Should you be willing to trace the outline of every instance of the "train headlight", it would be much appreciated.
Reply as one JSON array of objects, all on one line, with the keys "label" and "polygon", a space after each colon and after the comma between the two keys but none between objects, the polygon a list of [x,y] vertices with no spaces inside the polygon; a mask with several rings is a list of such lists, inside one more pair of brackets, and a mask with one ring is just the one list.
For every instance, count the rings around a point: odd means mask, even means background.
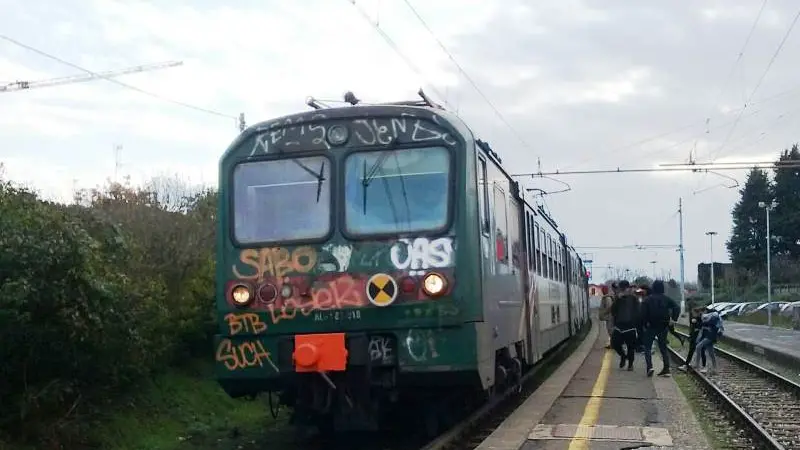
[{"label": "train headlight", "polygon": [[426,275],[423,280],[422,286],[425,293],[430,296],[435,296],[442,295],[446,290],[447,286],[447,282],[444,277],[437,273],[433,272]]},{"label": "train headlight", "polygon": [[281,289],[280,293],[283,298],[288,298],[292,296],[293,290],[292,286],[289,284],[284,284],[281,288]]},{"label": "train headlight", "polygon": [[340,125],[334,125],[328,129],[327,135],[327,139],[330,144],[334,146],[338,146],[344,144],[348,140],[349,134],[347,127]]},{"label": "train headlight", "polygon": [[237,285],[232,289],[231,294],[231,298],[237,306],[245,306],[249,304],[252,300],[252,296],[250,290],[247,286],[243,285]]}]

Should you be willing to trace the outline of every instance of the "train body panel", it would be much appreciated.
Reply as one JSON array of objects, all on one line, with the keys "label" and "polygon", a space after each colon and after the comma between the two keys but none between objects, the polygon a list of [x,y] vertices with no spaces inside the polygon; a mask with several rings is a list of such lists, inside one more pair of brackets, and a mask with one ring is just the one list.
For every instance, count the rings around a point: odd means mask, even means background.
[{"label": "train body panel", "polygon": [[216,297],[219,328],[215,341],[218,383],[233,397],[267,391],[283,391],[282,401],[295,407],[295,414],[344,416],[358,409],[362,418],[377,416],[380,404],[430,396],[465,389],[488,392],[509,382],[589,320],[580,303],[585,296],[585,269],[563,234],[543,210],[528,203],[488,145],[478,140],[458,117],[439,109],[413,106],[381,105],[327,109],[292,115],[253,126],[241,134],[221,158]]}]

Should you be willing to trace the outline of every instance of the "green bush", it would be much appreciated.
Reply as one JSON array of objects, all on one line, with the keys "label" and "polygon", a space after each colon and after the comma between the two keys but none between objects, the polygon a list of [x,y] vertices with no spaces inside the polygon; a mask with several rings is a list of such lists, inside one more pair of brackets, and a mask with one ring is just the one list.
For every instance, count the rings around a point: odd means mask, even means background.
[{"label": "green bush", "polygon": [[83,204],[67,206],[41,201],[34,192],[0,181],[0,295],[0,393],[0,441],[11,438],[43,445],[66,447],[82,443],[96,411],[148,375],[190,355],[208,351],[214,327],[213,305],[214,271],[213,246],[214,230],[214,193],[205,191],[186,198],[181,209],[169,210],[156,192],[113,184],[106,189],[85,193]]}]

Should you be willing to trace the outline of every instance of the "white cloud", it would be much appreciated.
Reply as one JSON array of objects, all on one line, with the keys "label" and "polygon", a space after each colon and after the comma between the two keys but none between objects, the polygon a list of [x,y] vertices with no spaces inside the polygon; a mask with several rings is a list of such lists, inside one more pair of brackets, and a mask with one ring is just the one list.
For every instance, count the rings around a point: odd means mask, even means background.
[{"label": "white cloud", "polygon": [[[117,77],[122,81],[162,97],[216,111],[227,117],[218,117],[147,96],[103,80],[0,94],[0,157],[10,178],[29,182],[59,198],[70,198],[74,178],[83,187],[99,184],[114,173],[113,145],[123,145],[119,172],[140,180],[154,175],[178,173],[193,180],[215,185],[217,160],[236,135],[233,117],[244,111],[249,124],[305,109],[304,98],[339,99],[349,89],[368,102],[414,98],[420,85],[432,96],[438,90],[482,138],[489,140],[513,172],[535,171],[540,157],[543,170],[653,167],[660,163],[686,161],[691,150],[700,162],[719,151],[719,161],[770,159],[797,139],[796,88],[796,77],[790,61],[800,45],[791,38],[755,97],[766,101],[752,101],[733,130],[733,122],[795,13],[786,5],[768,4],[741,63],[727,85],[722,85],[761,4],[746,1],[648,2],[570,0],[539,2],[475,0],[409,1],[451,53],[530,146],[526,149],[494,113],[402,0],[364,0],[356,2],[423,74],[418,76],[348,1],[320,0],[297,2],[247,0],[227,5],[206,1],[65,0],[61,2],[6,2],[0,26],[11,37],[97,72],[171,60],[183,60],[183,66]],[[735,190],[711,187],[727,181],[718,177],[690,173],[563,176],[573,190],[546,199],[571,241],[579,245],[676,241],[676,224],[672,216],[679,196],[685,197],[688,277],[693,278],[693,264],[707,255],[704,229],[714,226],[720,233],[715,253],[722,256],[731,206],[737,199]],[[76,75],[81,72],[0,40],[0,81],[37,80]],[[656,256],[639,252],[595,254],[594,259],[650,269],[647,261],[656,258],[677,273],[675,252],[662,251]],[[526,187],[560,188],[553,181],[525,180]],[[613,210],[615,219],[607,223],[591,219],[606,216]],[[730,174],[743,182],[744,171]]]}]

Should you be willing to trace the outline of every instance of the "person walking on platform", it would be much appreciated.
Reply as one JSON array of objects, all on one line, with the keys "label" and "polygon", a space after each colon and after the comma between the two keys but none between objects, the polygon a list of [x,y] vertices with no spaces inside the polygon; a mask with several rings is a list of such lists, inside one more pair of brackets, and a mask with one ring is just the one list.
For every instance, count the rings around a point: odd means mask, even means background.
[{"label": "person walking on platform", "polygon": [[606,330],[608,334],[608,341],[606,348],[611,348],[611,341],[613,333],[614,322],[611,313],[611,307],[614,301],[614,291],[609,292],[608,286],[603,286],[602,289],[603,295],[601,302],[599,313],[599,319],[605,322]]},{"label": "person walking on platform", "polygon": [[704,308],[705,313],[701,317],[701,329],[694,362],[693,367],[698,369],[699,356],[706,352],[711,364],[711,369],[707,371],[705,367],[699,371],[702,373],[715,374],[717,367],[716,362],[714,345],[718,339],[723,333],[724,329],[720,315],[715,311],[711,311],[707,308]]},{"label": "person walking on platform", "polygon": [[[644,333],[643,324],[644,323],[640,322],[637,327],[637,335],[636,352],[644,354],[645,350]],[[640,303],[640,308],[643,301],[650,293],[650,287],[646,285],[641,285],[637,288],[636,293],[637,297]]]},{"label": "person walking on platform", "polygon": [[667,348],[667,338],[669,327],[680,316],[680,306],[676,301],[665,295],[665,287],[663,281],[655,280],[652,286],[652,293],[644,301],[642,307],[642,322],[644,330],[645,359],[648,377],[652,376],[654,372],[652,360],[652,347],[654,339],[658,341],[658,346],[664,365],[658,376],[670,376],[669,354]]},{"label": "person walking on platform", "polygon": [[[633,290],[630,284],[627,280],[622,280],[618,284],[621,294],[613,304],[611,309],[614,325],[612,340],[612,347],[621,357],[619,367],[623,368],[626,362],[629,371],[633,370],[633,366],[637,336],[637,330],[640,320],[640,306],[638,298],[633,295]],[[625,347],[625,351],[623,351],[623,343]]]},{"label": "person walking on platform", "polygon": [[[699,336],[702,327],[701,320],[702,308],[692,308],[690,312],[690,334],[688,339],[689,345],[689,350],[686,359],[686,364],[683,365],[677,368],[683,371],[687,370],[688,366],[691,362],[696,350]],[[706,367],[706,356],[704,352],[701,353],[702,366]]]}]

